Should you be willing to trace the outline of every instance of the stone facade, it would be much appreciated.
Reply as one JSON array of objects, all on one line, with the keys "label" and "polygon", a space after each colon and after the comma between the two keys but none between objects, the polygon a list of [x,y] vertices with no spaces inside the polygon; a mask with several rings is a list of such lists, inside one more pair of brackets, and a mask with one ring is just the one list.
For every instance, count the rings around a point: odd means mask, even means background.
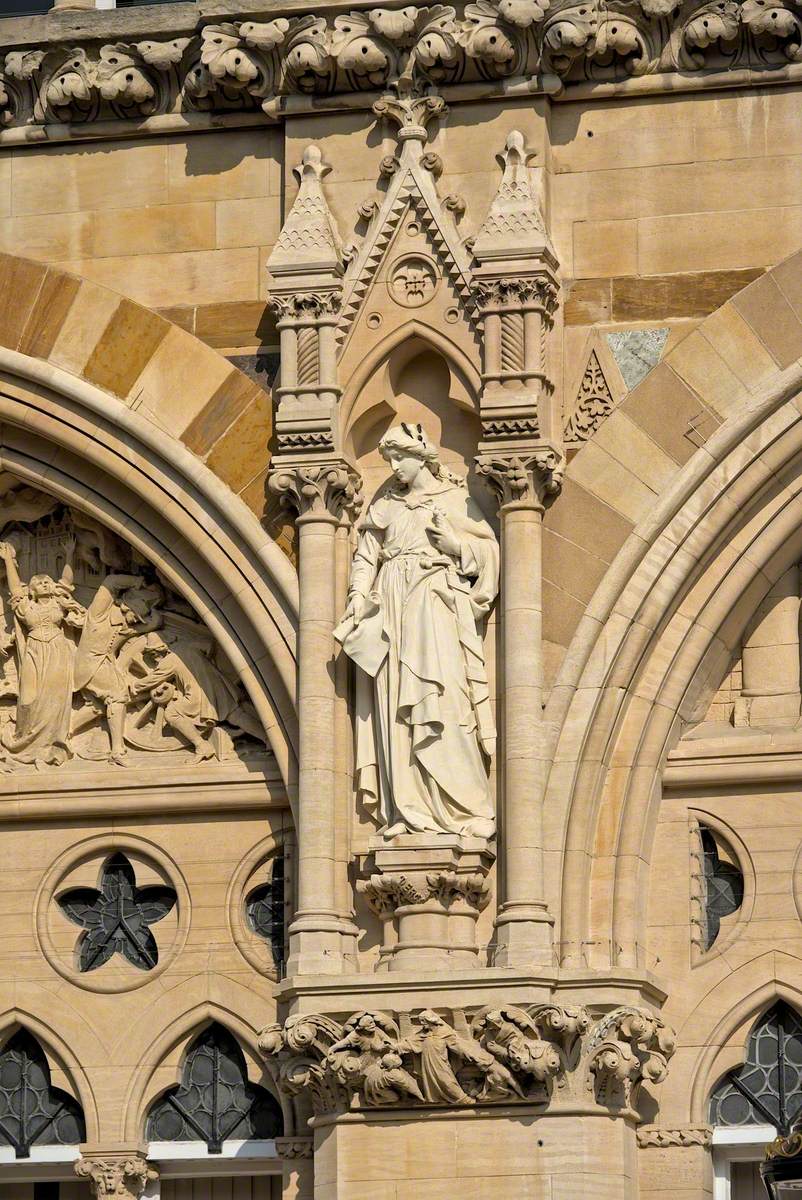
[{"label": "stone facade", "polygon": [[766,1141],[791,1135],[802,1106],[802,891],[800,598],[802,594],[802,145],[799,132],[802,20],[796,4],[479,0],[464,5],[370,9],[167,4],[102,11],[59,2],[49,14],[0,20],[0,896],[0,1200],[405,1200],[462,1195],[467,1200],[747,1200]]}]

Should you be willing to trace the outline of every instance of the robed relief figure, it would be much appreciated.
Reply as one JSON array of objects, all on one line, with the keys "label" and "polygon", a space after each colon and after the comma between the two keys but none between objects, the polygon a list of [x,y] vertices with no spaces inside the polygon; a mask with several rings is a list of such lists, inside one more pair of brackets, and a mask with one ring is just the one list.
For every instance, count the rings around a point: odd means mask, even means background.
[{"label": "robed relief figure", "polygon": [[355,710],[357,787],[365,803],[378,806],[386,839],[407,832],[493,836],[496,825],[486,763],[496,744],[489,696],[481,626],[498,589],[498,542],[461,480],[440,465],[437,449],[420,426],[404,423],[387,431],[378,448],[394,472],[390,486],[373,501],[362,524],[352,568],[347,609],[335,635],[358,667]]},{"label": "robed relief figure", "polygon": [[58,582],[46,574],[35,574],[27,585],[20,579],[14,546],[8,542],[0,543],[0,558],[4,562],[16,627],[16,639],[19,655],[19,690],[15,731],[4,733],[3,746],[24,762],[40,761],[60,765],[68,755],[73,686],[74,643],[67,637],[65,626],[81,628],[86,611],[72,598],[72,558],[75,544],[72,540],[68,545],[66,566]]}]

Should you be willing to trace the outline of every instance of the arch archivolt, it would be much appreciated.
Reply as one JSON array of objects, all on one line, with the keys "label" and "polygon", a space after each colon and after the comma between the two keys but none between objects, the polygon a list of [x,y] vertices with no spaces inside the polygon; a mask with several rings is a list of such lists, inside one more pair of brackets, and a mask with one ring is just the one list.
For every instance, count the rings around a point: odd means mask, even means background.
[{"label": "arch archivolt", "polygon": [[[125,1058],[133,1064],[121,1109],[121,1127],[117,1134],[124,1140],[143,1138],[148,1111],[159,1095],[179,1081],[188,1050],[199,1033],[214,1021],[222,1025],[237,1039],[245,1057],[249,1079],[274,1091],[257,1049],[258,1032],[264,1026],[267,1007],[265,997],[257,996],[253,990],[222,978],[212,980],[204,990],[212,994],[201,999],[197,998],[202,986],[192,979],[171,990],[168,1003],[164,998],[148,1006],[125,1039]],[[158,1013],[159,1032],[153,1037],[154,1017]]]},{"label": "arch archivolt", "polygon": [[0,455],[4,469],[101,521],[151,561],[205,622],[256,708],[286,783],[293,768],[295,735],[294,692],[294,622],[297,583],[288,562],[249,511],[200,461],[167,433],[98,388],[49,365],[0,348]]},{"label": "arch archivolt", "polygon": [[633,532],[596,593],[581,622],[546,710],[547,722],[559,730],[547,804],[554,836],[564,845],[560,939],[567,962],[645,966],[643,915],[652,840],[659,802],[661,766],[687,721],[699,718],[725,672],[747,622],[773,583],[802,555],[802,420],[799,397],[802,372],[794,365],[730,419],[687,464],[654,511]]},{"label": "arch archivolt", "polygon": [[96,1032],[73,1006],[66,1004],[51,990],[33,987],[30,1006],[16,1006],[0,1014],[0,1048],[20,1029],[25,1029],[37,1039],[47,1057],[53,1084],[75,1097],[83,1109],[87,1141],[96,1140],[100,1135],[100,1115],[97,1095],[87,1072],[82,1064],[103,1061],[106,1050],[100,1043]]},{"label": "arch archivolt", "polygon": [[700,1124],[707,1122],[709,1095],[725,1073],[743,1063],[748,1039],[757,1021],[778,1001],[783,1001],[802,1015],[802,988],[799,983],[799,960],[784,953],[767,952],[733,970],[725,967],[718,978],[690,1013],[678,1031],[679,1047],[661,1095],[661,1122]]}]

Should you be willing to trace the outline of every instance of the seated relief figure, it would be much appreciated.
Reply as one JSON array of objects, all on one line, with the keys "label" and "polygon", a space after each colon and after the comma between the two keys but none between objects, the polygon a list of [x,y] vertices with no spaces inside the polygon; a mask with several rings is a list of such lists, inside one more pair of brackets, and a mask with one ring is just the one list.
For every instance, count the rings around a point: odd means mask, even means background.
[{"label": "seated relief figure", "polygon": [[378,448],[394,472],[391,484],[374,499],[362,523],[351,575],[347,608],[335,635],[358,668],[355,710],[357,786],[366,804],[378,804],[385,838],[411,832],[492,837],[496,828],[486,760],[495,748],[495,732],[488,689],[481,626],[498,590],[498,543],[463,481],[440,464],[438,448],[428,439],[421,426],[404,423],[387,431]]}]

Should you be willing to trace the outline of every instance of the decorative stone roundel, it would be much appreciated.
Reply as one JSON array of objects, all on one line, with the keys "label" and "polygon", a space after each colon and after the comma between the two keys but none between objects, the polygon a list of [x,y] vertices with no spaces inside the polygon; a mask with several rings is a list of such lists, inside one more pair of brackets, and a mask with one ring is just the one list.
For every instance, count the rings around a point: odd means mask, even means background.
[{"label": "decorative stone roundel", "polygon": [[392,298],[399,304],[406,307],[420,307],[432,299],[437,290],[440,278],[438,269],[434,261],[425,255],[414,253],[405,255],[395,261],[391,268],[388,281],[388,289]]},{"label": "decorative stone roundel", "polygon": [[185,942],[189,921],[189,897],[177,867],[160,849],[139,838],[116,839],[102,835],[73,846],[56,861],[43,882],[36,901],[36,926],[40,948],[53,969],[76,985],[95,992],[119,992],[138,988],[153,980],[173,960]]}]

